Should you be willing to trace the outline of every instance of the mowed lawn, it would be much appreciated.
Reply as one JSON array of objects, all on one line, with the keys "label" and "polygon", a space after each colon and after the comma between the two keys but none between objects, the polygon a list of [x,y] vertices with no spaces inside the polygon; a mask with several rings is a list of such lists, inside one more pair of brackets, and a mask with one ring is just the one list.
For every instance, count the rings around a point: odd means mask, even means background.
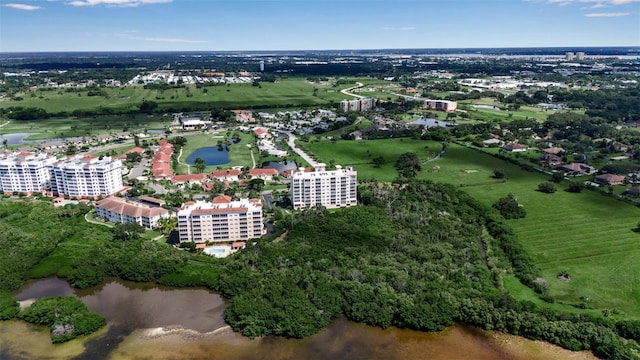
[{"label": "mowed lawn", "polygon": [[82,117],[54,118],[30,121],[0,120],[0,125],[7,124],[0,128],[0,134],[21,133],[33,133],[26,140],[48,139],[53,138],[72,137],[91,136],[101,134],[107,134],[115,132],[120,132],[124,130],[144,132],[146,130],[162,130],[168,128],[172,122],[172,116],[135,114],[137,115],[114,115],[90,117]]},{"label": "mowed lawn", "polygon": [[[204,171],[205,174],[218,169],[229,169],[235,166],[252,167],[251,151],[254,151],[255,161],[259,160],[253,134],[249,133],[237,132],[241,138],[241,142],[229,146],[229,163],[218,165],[207,166]],[[228,131],[222,131],[217,133],[179,134],[177,136],[185,135],[187,142],[182,151],[182,155],[180,159],[180,164],[178,165],[177,174],[187,174],[187,167],[181,163],[186,163],[186,159],[194,152],[203,147],[217,147],[218,141],[224,141],[231,138],[236,131],[226,132]],[[192,164],[190,168],[191,173],[196,173],[196,170]],[[247,147],[248,143],[252,147]]]},{"label": "mowed lawn", "polygon": [[340,93],[340,89],[347,88],[353,85],[343,85],[339,87],[333,87],[329,85],[312,83],[303,78],[290,78],[280,80],[275,83],[260,83],[260,86],[254,86],[250,83],[236,84],[224,84],[199,88],[194,85],[179,88],[163,90],[151,90],[138,86],[114,88],[102,88],[108,96],[87,96],[88,91],[73,92],[59,91],[33,91],[33,97],[29,94],[19,94],[24,100],[0,99],[0,109],[12,106],[33,107],[39,107],[51,112],[99,109],[101,107],[117,110],[136,110],[143,100],[156,101],[161,109],[173,108],[178,109],[195,106],[235,108],[260,105],[267,106],[282,106],[336,103],[345,98],[351,98]]},{"label": "mowed lawn", "polygon": [[[437,160],[424,165],[417,178],[450,183],[460,188],[487,205],[492,205],[498,198],[514,193],[527,212],[526,219],[509,220],[519,239],[541,269],[544,277],[551,285],[551,294],[563,303],[578,304],[588,297],[587,307],[620,311],[625,317],[640,318],[640,234],[632,231],[640,219],[640,209],[604,195],[596,191],[586,190],[578,194],[566,192],[567,184],[559,184],[557,193],[547,194],[536,191],[538,184],[549,179],[547,175],[524,171],[516,166],[480,152],[455,144],[450,144],[444,156]],[[338,141],[335,145],[326,140],[307,145],[307,149],[322,161],[355,166],[359,179],[375,178],[384,181],[391,181],[398,175],[393,165],[399,154],[410,151],[415,152],[424,160],[440,146],[436,142],[407,139],[387,139],[358,142]],[[373,167],[370,159],[376,156],[384,156],[387,163],[380,168]],[[495,168],[505,171],[507,181],[497,180],[491,177]],[[556,276],[562,271],[568,271],[571,281],[559,281]],[[425,146],[429,146],[429,152],[424,150]]]}]

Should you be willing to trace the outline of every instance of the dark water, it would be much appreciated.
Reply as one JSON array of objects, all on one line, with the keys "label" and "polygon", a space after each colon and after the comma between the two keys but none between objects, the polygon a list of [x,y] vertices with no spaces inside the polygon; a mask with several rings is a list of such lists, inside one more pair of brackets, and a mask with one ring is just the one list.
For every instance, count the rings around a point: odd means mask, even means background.
[{"label": "dark water", "polygon": [[202,158],[207,166],[218,165],[229,163],[229,159],[228,152],[226,146],[218,147],[204,147],[198,149],[187,157],[186,162],[192,166],[197,158]]},{"label": "dark water", "polygon": [[286,170],[293,170],[297,169],[297,164],[293,161],[288,161],[285,165],[284,161],[280,162],[268,162],[265,167],[273,168],[277,170],[280,174],[281,173]]},{"label": "dark water", "polygon": [[588,353],[570,352],[548,344],[459,325],[438,333],[428,333],[394,328],[382,329],[354,323],[342,318],[335,321],[316,335],[303,339],[288,339],[277,337],[248,339],[230,330],[223,321],[224,299],[204,289],[173,289],[159,286],[112,280],[98,287],[81,291],[73,291],[65,281],[51,277],[28,284],[14,296],[21,300],[50,295],[76,295],[91,309],[108,319],[108,326],[96,334],[59,345],[50,344],[48,328],[19,321],[0,322],[0,360],[27,359],[274,359],[475,359],[479,360],[508,359],[520,360],[531,359],[595,359]]}]

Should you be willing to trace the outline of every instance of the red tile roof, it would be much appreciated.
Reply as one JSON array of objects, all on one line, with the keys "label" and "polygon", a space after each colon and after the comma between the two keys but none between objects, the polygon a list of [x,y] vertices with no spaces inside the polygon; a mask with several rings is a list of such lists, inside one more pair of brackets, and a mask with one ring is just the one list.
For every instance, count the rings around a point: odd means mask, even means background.
[{"label": "red tile roof", "polygon": [[276,169],[272,168],[262,168],[260,169],[250,169],[248,173],[252,176],[268,175],[275,176],[273,175],[278,175],[278,171]]},{"label": "red tile roof", "polygon": [[137,147],[135,147],[126,152],[126,154],[133,153],[140,153],[140,154],[144,153],[145,150],[143,148]]},{"label": "red tile roof", "polygon": [[230,203],[232,202],[232,198],[230,196],[224,195],[217,195],[212,201],[212,203],[216,204],[219,203]]},{"label": "red tile roof", "polygon": [[196,181],[200,182],[208,180],[205,174],[186,174],[184,175],[175,175],[172,180],[173,183],[184,182],[191,182]]},{"label": "red tile roof", "polygon": [[241,174],[242,172],[238,169],[229,169],[227,170],[220,170],[212,171],[210,175],[213,178],[220,177],[233,176],[237,176]]}]

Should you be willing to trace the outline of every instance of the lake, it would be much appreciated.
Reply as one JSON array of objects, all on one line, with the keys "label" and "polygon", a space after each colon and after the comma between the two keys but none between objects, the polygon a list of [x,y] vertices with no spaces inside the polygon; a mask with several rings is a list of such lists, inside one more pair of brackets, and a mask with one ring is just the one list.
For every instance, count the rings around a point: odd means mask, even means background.
[{"label": "lake", "polygon": [[187,157],[186,162],[187,163],[192,165],[195,164],[195,160],[198,158],[202,158],[207,166],[226,164],[230,162],[227,149],[225,146],[221,147],[204,147],[198,149]]},{"label": "lake", "polygon": [[[30,136],[35,134],[37,133],[11,133],[9,134],[4,134],[0,135],[0,145],[6,138],[7,142],[7,145],[16,145],[28,143],[34,141],[24,140],[25,139]],[[1,132],[1,127],[0,130]]]},{"label": "lake", "polygon": [[224,323],[223,314],[225,303],[221,297],[204,289],[177,289],[142,283],[135,283],[112,279],[97,287],[84,290],[73,290],[63,279],[50,278],[29,282],[13,295],[20,300],[52,295],[76,295],[91,309],[108,319],[108,326],[95,334],[55,346],[50,343],[49,328],[28,324],[22,321],[0,321],[0,360],[25,359],[281,359],[475,359],[479,360],[508,359],[518,360],[567,359],[596,359],[588,352],[571,352],[546,343],[460,325],[453,326],[442,332],[431,333],[393,328],[382,329],[351,322],[343,318],[338,319],[317,334],[304,339],[287,339],[279,337],[248,339],[233,331]]}]

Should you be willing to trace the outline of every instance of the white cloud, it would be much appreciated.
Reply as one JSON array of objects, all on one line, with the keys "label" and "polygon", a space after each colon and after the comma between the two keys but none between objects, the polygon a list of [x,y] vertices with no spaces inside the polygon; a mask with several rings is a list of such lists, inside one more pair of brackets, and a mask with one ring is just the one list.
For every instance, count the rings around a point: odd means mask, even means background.
[{"label": "white cloud", "polygon": [[41,8],[40,6],[36,6],[24,4],[13,3],[9,3],[4,5],[6,7],[12,8],[20,10],[30,11],[42,9]]},{"label": "white cloud", "polygon": [[136,7],[141,5],[152,4],[170,3],[173,0],[74,0],[67,3],[69,5],[80,7],[85,6],[95,6],[102,5],[118,7]]},{"label": "white cloud", "polygon": [[584,15],[584,16],[589,17],[616,17],[627,16],[631,14],[629,13],[589,13]]},{"label": "white cloud", "polygon": [[402,27],[398,30],[405,31],[409,31],[416,30],[416,27],[410,26],[404,26],[406,27]]},{"label": "white cloud", "polygon": [[142,40],[149,41],[159,42],[176,43],[205,43],[208,41],[200,40],[194,40],[175,38],[142,38]]}]

